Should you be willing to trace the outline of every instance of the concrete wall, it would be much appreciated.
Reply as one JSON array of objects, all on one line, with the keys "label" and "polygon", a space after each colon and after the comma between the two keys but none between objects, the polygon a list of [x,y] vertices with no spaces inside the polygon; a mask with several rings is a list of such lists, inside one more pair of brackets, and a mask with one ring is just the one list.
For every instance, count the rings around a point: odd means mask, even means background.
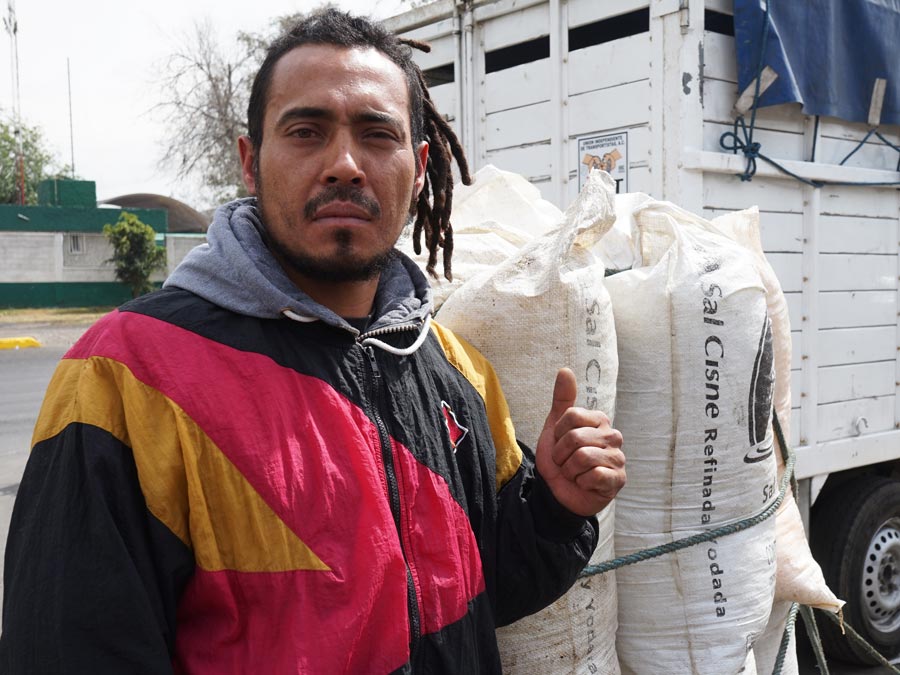
[{"label": "concrete wall", "polygon": [[199,245],[206,243],[206,238],[205,234],[170,234],[166,236],[167,266],[168,273],[169,275],[184,258],[190,250]]},{"label": "concrete wall", "polygon": [[[113,254],[112,248],[102,234],[85,232],[0,232],[0,307],[57,306],[84,306],[121,303],[130,298],[130,294],[124,286],[116,281],[112,264],[106,262]],[[203,233],[165,236],[167,267],[151,276],[151,281],[161,284],[192,248],[207,241]]]},{"label": "concrete wall", "polygon": [[[23,282],[115,281],[112,264],[106,262],[113,254],[112,248],[102,234],[78,233],[0,232],[0,283]],[[204,234],[166,235],[165,242],[167,265],[165,270],[154,274],[153,280],[162,281],[171,273],[192,248],[204,243],[206,239]]]},{"label": "concrete wall", "polygon": [[0,283],[22,282],[33,281],[38,282],[55,281],[57,270],[62,266],[62,233],[10,232],[0,232]]},{"label": "concrete wall", "polygon": [[62,241],[62,267],[58,271],[58,280],[65,282],[97,281],[114,282],[115,278],[113,264],[106,262],[113,256],[113,250],[103,235],[90,233],[64,233]]}]

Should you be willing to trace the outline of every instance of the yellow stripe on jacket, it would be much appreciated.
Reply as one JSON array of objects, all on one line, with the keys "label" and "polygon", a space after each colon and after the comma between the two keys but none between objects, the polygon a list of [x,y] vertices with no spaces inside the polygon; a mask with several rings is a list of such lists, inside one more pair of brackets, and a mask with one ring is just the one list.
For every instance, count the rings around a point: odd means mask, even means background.
[{"label": "yellow stripe on jacket", "polygon": [[494,444],[496,449],[496,485],[498,490],[510,480],[522,464],[522,452],[517,442],[507,403],[498,379],[492,366],[478,350],[462,338],[436,322],[432,322],[432,326],[449,362],[474,386],[484,401]]},{"label": "yellow stripe on jacket", "polygon": [[50,384],[34,433],[32,446],[54,437],[75,422],[102,428],[132,450],[141,486],[149,510],[194,552],[197,566],[209,571],[228,570],[251,572],[274,572],[296,570],[329,570],[328,566],[286,526],[197,424],[172,400],[136,379],[124,364],[104,357],[62,360]]}]

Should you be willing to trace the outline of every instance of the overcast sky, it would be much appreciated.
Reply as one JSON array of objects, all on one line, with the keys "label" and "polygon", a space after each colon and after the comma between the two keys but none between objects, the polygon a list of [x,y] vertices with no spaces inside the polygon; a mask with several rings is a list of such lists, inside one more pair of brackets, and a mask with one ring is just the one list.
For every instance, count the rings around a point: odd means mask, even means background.
[{"label": "overcast sky", "polygon": [[[240,30],[259,31],[266,29],[273,18],[322,5],[318,0],[21,0],[14,3],[17,17],[21,112],[24,122],[41,128],[50,148],[62,163],[71,163],[67,57],[71,70],[75,170],[80,177],[96,181],[98,200],[135,192],[153,192],[186,199],[198,208],[210,205],[195,202],[194,192],[157,167],[167,133],[158,116],[149,112],[159,98],[159,69],[178,44],[179,38],[190,34],[194,22],[208,20],[224,45]],[[0,35],[0,107],[6,115],[12,112],[11,40],[4,31]],[[349,10],[379,17],[391,16],[404,9],[403,0],[339,0],[336,4]],[[0,11],[7,18],[6,1]]]}]

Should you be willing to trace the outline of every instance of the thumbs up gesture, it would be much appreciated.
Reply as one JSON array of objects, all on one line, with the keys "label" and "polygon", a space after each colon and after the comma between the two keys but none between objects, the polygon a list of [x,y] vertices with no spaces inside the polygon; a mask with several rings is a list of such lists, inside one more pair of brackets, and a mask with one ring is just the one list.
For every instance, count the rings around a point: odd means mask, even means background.
[{"label": "thumbs up gesture", "polygon": [[625,483],[625,457],[621,449],[623,436],[610,425],[608,417],[602,412],[573,407],[577,393],[577,382],[573,372],[565,367],[558,372],[554,388],[552,406],[538,441],[536,452],[536,468],[550,488],[556,500],[570,511],[585,517],[594,515],[603,509],[614,498]]}]

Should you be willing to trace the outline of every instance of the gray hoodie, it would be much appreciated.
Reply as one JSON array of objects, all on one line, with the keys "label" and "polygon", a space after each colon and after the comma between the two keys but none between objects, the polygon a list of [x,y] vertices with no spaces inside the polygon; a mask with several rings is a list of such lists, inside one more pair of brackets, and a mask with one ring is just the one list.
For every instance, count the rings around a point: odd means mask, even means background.
[{"label": "gray hoodie", "polygon": [[[230,202],[218,208],[207,233],[207,243],[191,250],[166,281],[164,286],[185,289],[219,306],[240,314],[268,319],[286,316],[301,321],[320,321],[358,333],[348,322],[327,308],[317,303],[295,286],[264,243],[262,235],[264,229],[256,199],[251,197]],[[415,263],[398,250],[380,277],[369,331],[396,324],[425,323],[431,311],[431,292],[427,279]]]}]

